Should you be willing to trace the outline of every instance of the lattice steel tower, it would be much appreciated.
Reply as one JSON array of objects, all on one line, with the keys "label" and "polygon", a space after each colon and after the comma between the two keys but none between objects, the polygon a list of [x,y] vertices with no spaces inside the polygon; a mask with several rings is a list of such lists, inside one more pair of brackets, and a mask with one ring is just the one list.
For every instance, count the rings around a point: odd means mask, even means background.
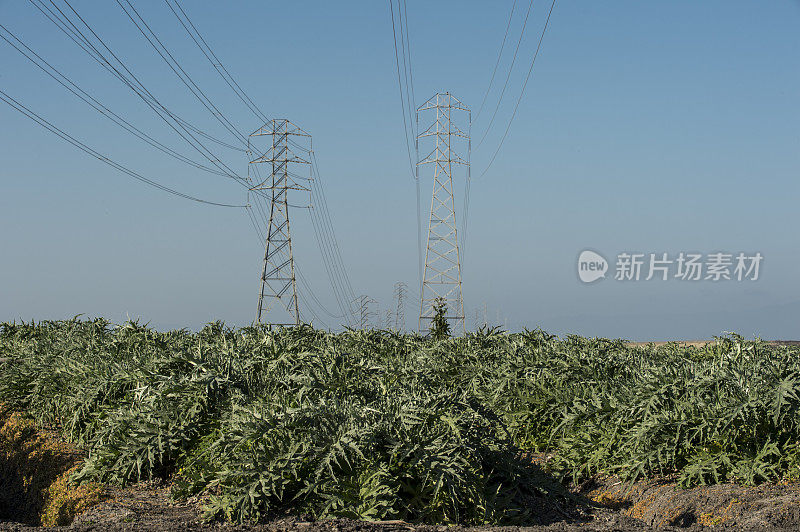
[{"label": "lattice steel tower", "polygon": [[[366,295],[361,295],[352,302],[359,304],[359,323],[360,329],[367,329],[369,325],[369,319],[373,313],[369,311],[369,305],[377,302],[373,299]],[[380,321],[380,316],[378,316],[378,321]]]},{"label": "lattice steel tower", "polygon": [[[260,195],[269,189],[269,215],[258,305],[257,323],[269,317],[269,323],[273,325],[295,326],[300,324],[294,261],[289,219],[288,190],[296,190],[310,192],[310,188],[300,182],[309,180],[290,169],[290,165],[310,165],[311,136],[287,119],[276,119],[268,122],[249,136],[248,141],[249,164],[248,175],[252,182],[258,182],[250,189]],[[259,167],[266,164],[270,174],[262,179]],[[265,142],[259,137],[270,137],[269,143]]]},{"label": "lattice steel tower", "polygon": [[[470,137],[471,111],[457,98],[447,92],[436,94],[417,109],[417,125],[421,114],[429,114],[435,110],[435,121],[416,138],[417,161],[416,172],[419,180],[420,170],[433,165],[433,188],[420,307],[419,328],[421,332],[427,330],[434,314],[433,305],[438,298],[447,304],[447,318],[454,330],[459,327],[465,331],[464,309],[462,294],[461,261],[457,229],[453,183],[454,173],[469,176],[471,146]],[[466,150],[466,158],[456,152],[454,144],[464,146]],[[424,158],[420,158],[420,153],[429,153]]]},{"label": "lattice steel tower", "polygon": [[403,281],[395,283],[394,288],[394,292],[397,303],[396,306],[394,327],[397,331],[401,331],[405,329],[405,317],[404,313],[405,307],[405,300],[408,290],[407,286]]}]

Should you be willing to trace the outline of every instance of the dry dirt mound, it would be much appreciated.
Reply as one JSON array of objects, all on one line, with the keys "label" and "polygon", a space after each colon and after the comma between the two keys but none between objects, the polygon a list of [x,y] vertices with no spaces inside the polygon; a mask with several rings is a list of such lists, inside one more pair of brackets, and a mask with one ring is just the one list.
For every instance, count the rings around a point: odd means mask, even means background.
[{"label": "dry dirt mound", "polygon": [[[499,532],[504,531],[536,532],[553,531],[568,532],[589,531],[594,532],[655,530],[800,530],[800,485],[764,485],[752,488],[732,485],[722,485],[684,490],[665,480],[651,480],[638,482],[631,488],[615,479],[606,479],[581,487],[580,494],[595,502],[594,507],[587,506],[591,520],[578,522],[561,521],[545,526],[517,527],[453,527],[414,525],[402,522],[365,522],[343,519],[309,522],[302,518],[290,517],[255,526],[203,523],[198,504],[172,501],[167,484],[143,483],[108,493],[110,498],[77,517],[71,525],[62,529],[81,531],[120,530],[130,531],[183,530],[254,530],[320,532],[397,532],[413,530],[419,532]],[[35,530],[31,527],[16,523],[0,523],[0,530]]]},{"label": "dry dirt mound", "polygon": [[545,519],[548,525],[517,528],[491,527],[470,528],[414,525],[403,522],[365,522],[342,519],[311,522],[302,518],[290,517],[255,526],[234,525],[202,522],[199,501],[173,501],[168,483],[144,482],[122,489],[117,489],[90,484],[79,487],[71,486],[68,481],[69,474],[82,463],[83,457],[79,450],[61,441],[55,433],[37,429],[31,421],[0,406],[0,530],[44,530],[39,525],[70,525],[58,529],[89,531],[110,530],[261,530],[317,532],[395,532],[413,530],[421,532],[500,531],[566,531],[705,530],[800,530],[800,484],[771,484],[749,487],[727,484],[683,490],[669,479],[656,479],[637,482],[630,486],[616,478],[596,479],[575,489],[574,507],[561,509],[558,505],[536,508],[536,514],[558,512],[554,519]]},{"label": "dry dirt mound", "polygon": [[579,493],[608,508],[616,509],[624,515],[640,520],[646,525],[656,528],[666,526],[701,528],[710,527],[733,530],[800,530],[800,484],[765,484],[753,487],[728,484],[682,489],[669,479],[656,479],[637,482],[631,486],[615,478],[595,480],[583,486]]}]

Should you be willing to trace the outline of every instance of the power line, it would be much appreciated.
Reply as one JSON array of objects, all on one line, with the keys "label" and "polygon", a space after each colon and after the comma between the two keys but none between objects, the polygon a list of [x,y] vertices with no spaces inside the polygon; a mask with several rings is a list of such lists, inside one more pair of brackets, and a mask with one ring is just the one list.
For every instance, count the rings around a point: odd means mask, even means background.
[{"label": "power line", "polygon": [[[407,63],[406,56],[406,43],[408,42],[407,21],[407,11],[405,17],[406,21],[404,26],[404,18],[402,6],[406,4],[404,0],[402,5],[400,0],[398,0],[398,9],[399,23],[401,34],[401,53],[403,60],[403,71],[405,80],[406,98],[409,121],[412,127],[414,123],[412,119],[413,115],[412,109],[416,109],[413,93],[413,88],[409,80],[414,78],[410,74],[411,70],[410,63],[410,43],[408,44],[409,52],[408,54],[409,58]],[[414,136],[418,133],[414,130]]]},{"label": "power line", "polygon": [[548,27],[551,16],[556,0],[552,0],[551,6],[548,13],[535,53],[533,57],[521,91],[516,103],[514,110],[499,144],[486,168],[482,172],[479,177],[482,178],[490,168],[497,156],[510,130],[511,125],[515,117],[529,80],[539,53],[544,36]]},{"label": "power line", "polygon": [[366,329],[369,324],[369,318],[374,313],[369,310],[369,305],[377,302],[373,299],[366,295],[362,295],[354,298],[354,302],[357,302],[359,307],[359,329]]},{"label": "power line", "polygon": [[[331,252],[327,246],[329,245],[323,234],[323,230],[315,208],[310,210],[312,224],[314,231],[316,240],[323,260],[323,264],[329,279],[336,302],[349,325],[350,321],[348,311],[345,307],[344,301],[347,296],[343,297],[339,282],[338,273],[334,265]],[[351,314],[353,309],[349,309]]]},{"label": "power line", "polygon": [[349,315],[345,313],[338,315],[333,313],[319,300],[314,291],[311,284],[308,280],[303,274],[299,267],[296,264],[296,269],[299,276],[304,287],[308,291],[312,298],[316,303],[320,310],[321,310],[330,317],[334,319],[347,319]]},{"label": "power line", "polygon": [[221,207],[246,208],[246,205],[236,205],[214,202],[198,198],[178,191],[160,184],[114,161],[78,140],[46,120],[0,89],[0,99],[25,116],[79,149],[118,170],[138,180],[161,190],[180,197],[200,203]]},{"label": "power line", "polygon": [[212,136],[189,123],[180,117],[170,112],[170,114],[175,121],[178,122],[186,128],[212,142],[231,150],[241,152],[243,153],[247,151],[246,149],[234,146],[213,136]]},{"label": "power line", "polygon": [[[332,284],[335,298],[342,314],[337,315],[327,309],[318,298],[310,282],[296,263],[295,268],[300,282],[313,300],[316,302],[320,310],[329,316],[335,319],[345,319],[348,326],[350,324],[350,315],[342,306],[341,299],[336,286]],[[330,273],[330,256],[323,247],[322,236],[321,229],[318,228],[320,222],[312,207],[310,213],[315,233],[316,238],[322,254],[323,262],[329,274],[329,278],[334,282],[333,274]],[[249,207],[248,214],[252,225],[261,242],[265,241],[266,237],[257,218],[252,211],[252,207]],[[326,327],[328,326],[312,309],[309,302],[304,298],[302,293],[298,290],[298,295],[312,314]],[[266,214],[260,204],[256,202],[256,206],[262,214],[261,219],[266,218]]]},{"label": "power line", "polygon": [[495,65],[488,85],[477,113],[476,112],[475,121],[479,118],[489,93],[503,54],[504,48],[509,32],[510,27],[515,9],[517,0],[514,0],[512,6],[504,36],[501,45],[497,60]]},{"label": "power line", "polygon": [[[298,296],[303,302],[305,306],[304,308],[308,309],[308,310],[317,321],[319,323],[321,323],[324,328],[329,329],[329,327],[327,323],[318,316],[320,315],[317,314],[304,296],[301,290],[298,290]],[[303,317],[301,312],[301,317],[305,323],[307,320]]]},{"label": "power line", "polygon": [[146,143],[172,157],[196,168],[221,176],[226,176],[226,174],[197,162],[175,151],[141,130],[108,108],[76,84],[61,72],[45,60],[22,41],[12,32],[0,23],[0,29],[6,33],[20,45],[22,49],[0,32],[0,37],[32,63],[81,100],[107,118]]},{"label": "power line", "polygon": [[[213,165],[222,171],[229,177],[237,181],[242,185],[249,188],[247,181],[239,176],[190,133],[185,121],[176,116],[160,102],[155,97],[141,82],[75,10],[70,6],[72,10],[103,48],[107,50],[111,56],[130,77],[130,79],[115,66],[110,61],[103,53],[99,51],[68,16],[51,0],[49,1],[61,15],[60,17],[42,2],[41,6],[34,0],[28,0],[69,38],[99,64],[136,94],[161,119],[193,148]],[[211,138],[208,134],[202,135]]]},{"label": "power line", "polygon": [[[393,0],[389,0],[392,24],[398,85],[400,90],[401,106],[403,117],[404,132],[409,162],[416,189],[416,207],[418,266],[418,278],[419,286],[422,287],[422,232],[420,186],[418,166],[411,162],[410,148],[408,137],[408,127],[406,123],[406,107],[408,107],[409,120],[413,129],[415,160],[419,161],[418,144],[419,123],[415,101],[413,78],[413,70],[411,64],[411,53],[410,38],[408,30],[408,13],[406,0],[398,0],[398,11],[400,27],[404,77],[406,81],[406,96],[408,96],[410,86],[410,97],[409,101],[404,101],[403,86],[400,74],[400,62],[398,57],[397,36],[397,31],[394,18]],[[408,52],[408,60],[406,63],[406,48]],[[403,11],[405,11],[405,17],[403,17]]]},{"label": "power line", "polygon": [[[135,88],[129,85],[129,81],[104,57],[75,24],[52,0],[48,0],[61,16],[57,15],[52,9],[46,6],[42,0],[38,0],[41,6],[34,0],[29,0],[37,9],[88,55],[130,88],[136,92]],[[64,0],[70,8],[98,41],[136,82],[151,99],[177,122],[184,124],[188,128],[222,146],[239,151],[244,151],[212,136],[187,122],[165,108],[141,83],[138,79],[94,31],[66,0]],[[87,47],[92,48],[93,54]]]},{"label": "power line", "polygon": [[270,121],[266,116],[246,93],[236,81],[216,55],[193,23],[177,0],[173,0],[181,15],[174,9],[170,0],[164,0],[194,42],[227,84],[236,94],[245,105],[259,118],[265,122]]},{"label": "power line", "polygon": [[[416,187],[416,208],[417,229],[418,273],[418,290],[422,291],[423,278],[422,247],[422,231],[421,208],[421,202],[420,181],[418,175],[418,170],[417,168]],[[417,160],[419,160],[418,151],[417,147],[416,152]],[[418,138],[414,143],[418,146]]]},{"label": "power line", "polygon": [[[322,222],[320,218],[320,214],[317,210],[316,205],[312,205],[312,209],[310,211],[310,215],[316,239],[333,292],[335,298],[342,314],[347,314],[343,301],[347,296],[343,296],[341,286],[340,288],[341,279],[336,268],[333,252],[330,246],[330,242],[326,237],[325,230]],[[314,182],[312,182],[312,204],[314,203]],[[312,160],[312,172],[313,170],[313,158]]]},{"label": "power line", "polygon": [[[411,91],[411,101],[414,109],[416,109],[414,87],[411,53],[410,38],[408,28],[408,13],[406,0],[403,0],[403,10],[405,13],[405,30],[406,48],[408,52],[408,65],[409,83]],[[410,107],[409,112],[410,121],[412,117],[411,113],[412,109]],[[418,134],[418,130],[415,130],[414,135]],[[399,8],[399,0],[398,1],[398,10]]]},{"label": "power line", "polygon": [[[49,1],[60,14],[60,17],[50,8],[45,5],[43,0],[28,0],[35,7],[63,33],[101,66],[111,73],[135,92],[136,90],[89,41],[86,37],[60,8],[51,0]],[[162,106],[144,87],[138,80],[94,32],[91,28],[87,26],[99,41],[131,76],[139,83],[144,91],[148,92],[148,96],[174,120],[190,130],[219,145],[233,150],[244,151],[240,148],[231,145],[201,130]],[[94,53],[86,47],[93,49]]]},{"label": "power line", "polygon": [[[315,178],[312,182],[312,202],[315,207],[311,210],[312,216],[312,223],[316,221],[315,230],[318,237],[318,242],[331,283],[333,289],[343,313],[355,316],[351,303],[354,294],[334,231],[324,191],[324,184],[316,160],[315,154],[312,150],[311,154],[312,168]],[[320,207],[318,212],[316,206]]]},{"label": "power line", "polygon": [[[140,25],[128,11],[120,0],[116,0],[120,7],[140,32],[175,74],[201,103],[231,134],[237,138],[246,146],[247,144],[247,138],[239,132],[226,116],[219,110],[182,67],[131,3],[130,0],[124,0],[136,16],[152,37],[152,40]],[[157,47],[153,41],[154,38],[158,45]],[[68,4],[67,0],[63,0]]]},{"label": "power line", "polygon": [[[327,310],[318,299],[307,280],[298,269],[301,281],[307,288],[311,296],[317,303],[322,311],[332,317],[349,319],[353,309],[345,310],[343,301],[350,301],[342,296],[342,292],[349,289],[350,297],[354,297],[351,286],[341,259],[341,254],[335,237],[322,181],[314,157],[312,161],[317,178],[311,184],[312,197],[317,198],[315,205],[319,205],[319,210],[313,207],[309,210],[316,237],[331,284],[342,314],[336,315]],[[175,7],[170,0],[164,0],[195,44],[227,84],[256,117],[265,121],[270,121],[247,94],[227,69],[177,0],[173,0]],[[288,142],[296,147],[306,150],[288,137]],[[257,164],[254,169],[258,177]],[[260,203],[255,206],[261,211]]]},{"label": "power line", "polygon": [[259,242],[263,242],[265,240],[265,236],[262,231],[259,224],[257,223],[257,219],[255,215],[252,210],[252,207],[249,202],[249,196],[248,198],[248,203],[246,207],[246,211],[253,227],[255,231],[259,238]]},{"label": "power line", "polygon": [[[401,104],[401,108],[403,116],[404,134],[404,138],[406,143],[409,166],[413,177],[414,174],[414,166],[412,162],[407,120],[406,115],[406,103],[405,101],[403,85],[400,72],[400,61],[397,40],[397,33],[394,15],[394,5],[393,0],[389,0],[392,25],[394,46],[395,54],[398,85],[400,93]],[[412,102],[408,102],[409,107]]]},{"label": "power line", "polygon": [[[232,149],[247,152],[209,135],[176,116],[163,106],[66,0],[63,1],[86,28],[119,65],[133,80],[128,79],[92,42],[52,0],[49,1],[61,16],[43,4],[39,6],[34,0],[29,1],[86,53],[126,85],[183,138],[215,164],[220,164],[227,170],[224,174],[234,178],[249,189],[252,182],[238,176],[207,149],[190,131]],[[127,8],[118,0],[119,5],[150,44],[193,94],[219,120],[226,121],[235,130],[230,122],[208,98],[163,43],[131,3],[126,0]],[[341,253],[335,239],[322,181],[314,191],[322,208],[318,213],[310,210],[317,223],[323,244],[322,252],[331,265],[335,282],[353,293],[341,259]],[[196,44],[227,83],[259,118],[267,119],[223,65],[176,0],[175,4],[182,17],[167,0],[168,5]],[[265,196],[263,191],[255,191],[254,203],[245,206],[250,221],[257,233],[261,233],[259,221],[253,213],[253,206],[264,215],[262,200]],[[306,280],[309,295],[326,311],[310,287]],[[185,130],[185,135],[175,127]],[[347,316],[348,312],[343,310],[343,315]]]},{"label": "power line", "polygon": [[[404,30],[406,46],[403,48],[404,68],[405,66],[405,50],[407,47],[408,53],[408,77],[406,80],[407,90],[409,85],[411,90],[411,105],[409,105],[409,119],[412,123],[414,138],[414,144],[415,162],[419,161],[418,145],[419,123],[415,99],[413,77],[413,71],[411,61],[411,54],[410,37],[408,29],[408,20],[407,1],[403,0],[403,9],[405,12],[405,21]],[[419,286],[422,287],[423,277],[423,272],[422,255],[423,251],[422,236],[421,204],[420,185],[418,167],[415,163],[412,172],[415,180],[416,198],[417,243],[418,259],[418,278]],[[403,18],[401,15],[401,29],[403,29]],[[398,0],[398,12],[400,12],[400,0]],[[414,114],[412,120],[412,105]]]},{"label": "power line", "polygon": [[[253,223],[253,226],[257,233],[261,233],[260,232],[258,225],[254,222],[256,222],[254,218],[252,213],[252,209],[250,205],[249,204],[244,206],[242,206],[246,208],[247,213],[251,220],[251,223]],[[325,322],[321,319],[319,317],[313,310],[314,309],[309,309],[317,320],[322,323],[325,324]],[[309,291],[314,299],[318,301],[315,294],[309,289]],[[54,77],[54,79],[55,79],[60,82],[60,80]],[[41,65],[37,64],[38,67],[39,65],[41,69],[42,68]],[[24,46],[25,46],[23,42],[22,44],[20,40],[20,43]],[[27,59],[32,59],[29,57],[27,55],[25,56],[29,58]],[[8,43],[11,44],[12,44],[13,47],[13,43]],[[79,89],[76,85],[75,87]],[[102,112],[99,108],[98,110]],[[77,95],[80,97],[80,95],[76,94]],[[165,187],[160,187],[163,188],[167,188]],[[77,41],[76,44],[78,44]],[[50,74],[49,71],[48,74]],[[85,98],[84,101],[86,101]],[[67,81],[69,81],[68,79]],[[68,86],[67,88],[69,88]],[[72,92],[74,92],[73,90]],[[88,101],[87,103],[89,103]],[[105,114],[104,112],[103,114]],[[87,41],[88,43],[88,40]],[[27,46],[26,47],[27,49]],[[51,75],[52,77],[52,74]],[[65,86],[66,88],[66,85]],[[185,195],[184,196],[185,198]],[[302,298],[302,295],[301,296]]]},{"label": "power line", "polygon": [[[302,150],[310,152],[312,172],[316,179],[310,179],[313,205],[309,207],[309,212],[315,237],[332,290],[341,314],[335,314],[327,309],[319,300],[310,285],[309,281],[297,270],[301,281],[306,287],[311,296],[317,303],[322,311],[332,317],[345,319],[348,325],[352,324],[350,320],[354,313],[347,298],[345,286],[349,286],[349,281],[342,262],[338,246],[334,249],[335,237],[332,226],[320,174],[313,151],[292,142]],[[261,219],[266,219],[267,215],[259,201],[254,204],[261,214]],[[259,235],[264,238],[260,226],[253,216],[251,222]],[[261,181],[258,165],[251,165],[259,181]],[[297,178],[308,179],[302,176]]]},{"label": "power line", "polygon": [[532,9],[534,0],[530,0],[518,41],[512,59],[504,85],[489,123],[486,129],[476,147],[477,150],[482,144],[491,128],[495,119],[509,82],[519,50],[521,44],[525,33],[530,13]]},{"label": "power line", "polygon": [[464,201],[461,234],[461,255],[462,263],[467,261],[464,260],[465,255],[469,212],[471,185],[471,142],[472,118],[470,111],[469,116],[468,144],[467,159],[467,173],[465,185]]},{"label": "power line", "polygon": [[350,295],[355,295],[345,268],[337,238],[334,230],[326,195],[324,181],[319,170],[315,152],[312,150],[311,154],[313,167],[315,178],[315,182],[319,186],[311,191],[317,190],[320,198],[324,215],[324,220],[327,225],[329,234],[333,248],[336,254],[336,258],[340,267],[344,281]]}]

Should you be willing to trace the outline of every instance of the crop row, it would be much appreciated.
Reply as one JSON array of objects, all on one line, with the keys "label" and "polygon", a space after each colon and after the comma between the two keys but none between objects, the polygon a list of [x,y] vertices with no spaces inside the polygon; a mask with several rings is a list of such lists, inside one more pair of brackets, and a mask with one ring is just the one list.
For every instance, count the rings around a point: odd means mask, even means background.
[{"label": "crop row", "polygon": [[[552,337],[539,330],[509,335],[492,329],[440,340],[389,331],[322,332],[307,327],[271,331],[263,327],[228,328],[217,322],[196,333],[185,331],[158,332],[133,322],[113,327],[106,320],[74,321],[0,325],[0,401],[22,410],[42,424],[58,427],[67,438],[88,449],[88,457],[77,478],[122,484],[156,477],[173,479],[177,496],[204,494],[208,514],[237,521],[262,519],[281,513],[377,519],[400,518],[418,522],[504,523],[529,522],[532,498],[563,498],[565,492],[553,478],[580,481],[602,472],[630,479],[653,475],[675,475],[684,486],[730,481],[748,483],[793,478],[800,470],[798,415],[800,381],[798,350],[727,337],[703,349],[675,345],[631,347],[618,340]],[[553,454],[546,473],[530,461],[528,451]]]}]

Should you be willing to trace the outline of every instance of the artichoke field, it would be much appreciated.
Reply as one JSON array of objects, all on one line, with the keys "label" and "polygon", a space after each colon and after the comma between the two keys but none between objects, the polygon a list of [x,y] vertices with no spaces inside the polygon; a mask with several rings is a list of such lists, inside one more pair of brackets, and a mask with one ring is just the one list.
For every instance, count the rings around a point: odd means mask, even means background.
[{"label": "artichoke field", "polygon": [[[104,320],[74,320],[33,324],[6,323],[0,326],[0,400],[61,432],[89,452],[78,479],[124,484],[150,478],[172,479],[177,496],[203,495],[208,515],[239,521],[263,520],[281,514],[466,524],[531,522],[535,498],[562,499],[565,492],[553,478],[579,481],[597,474],[616,474],[631,480],[644,476],[675,475],[684,486],[732,481],[747,483],[793,478],[799,473],[800,350],[726,337],[702,349],[674,345],[632,347],[619,340],[552,337],[538,330],[509,335],[489,328],[457,338],[433,339],[390,331],[323,332],[307,327],[271,331],[263,327],[228,328],[217,322],[196,333],[184,330],[161,332],[130,322],[117,327]],[[546,473],[530,459],[532,451],[551,454]]]}]

